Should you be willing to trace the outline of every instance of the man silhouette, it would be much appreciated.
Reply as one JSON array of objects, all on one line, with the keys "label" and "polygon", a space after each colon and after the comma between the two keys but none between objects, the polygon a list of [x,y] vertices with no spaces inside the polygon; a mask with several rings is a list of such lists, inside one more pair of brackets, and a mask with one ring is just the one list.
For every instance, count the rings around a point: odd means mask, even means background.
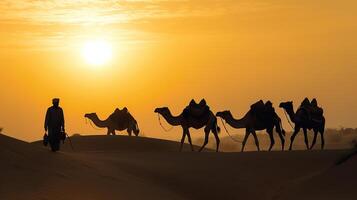
[{"label": "man silhouette", "polygon": [[65,131],[65,127],[63,110],[62,109],[59,105],[60,100],[58,98],[54,98],[52,101],[53,105],[47,109],[44,126],[46,132],[48,132],[48,141],[50,145],[52,151],[55,152],[59,150],[60,146],[61,135],[62,131],[64,133]]}]

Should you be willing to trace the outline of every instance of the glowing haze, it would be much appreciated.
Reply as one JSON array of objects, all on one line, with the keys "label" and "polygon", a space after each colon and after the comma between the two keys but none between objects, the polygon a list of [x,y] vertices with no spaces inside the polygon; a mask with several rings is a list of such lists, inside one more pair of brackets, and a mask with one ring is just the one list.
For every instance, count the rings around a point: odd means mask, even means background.
[{"label": "glowing haze", "polygon": [[[94,134],[98,132],[86,124],[83,117],[86,112],[97,112],[101,118],[107,117],[116,107],[127,107],[137,119],[144,134],[148,136],[175,139],[181,130],[177,128],[171,133],[165,133],[160,129],[153,111],[156,106],[170,106],[174,114],[178,114],[191,98],[199,99],[204,96],[214,111],[230,109],[236,117],[243,115],[252,103],[260,99],[273,100],[275,107],[281,100],[293,100],[297,105],[305,96],[318,98],[319,102],[325,109],[328,127],[357,126],[357,96],[356,92],[357,78],[357,23],[357,2],[352,0],[318,0],[314,1],[272,0],[258,1],[238,0],[110,0],[106,1],[58,0],[41,1],[25,0],[1,0],[0,5],[0,60],[1,76],[0,109],[0,125],[8,135],[27,140],[39,139],[43,133],[44,112],[50,104],[52,97],[60,97],[65,114],[68,133]],[[282,118],[281,109],[277,108]]]}]

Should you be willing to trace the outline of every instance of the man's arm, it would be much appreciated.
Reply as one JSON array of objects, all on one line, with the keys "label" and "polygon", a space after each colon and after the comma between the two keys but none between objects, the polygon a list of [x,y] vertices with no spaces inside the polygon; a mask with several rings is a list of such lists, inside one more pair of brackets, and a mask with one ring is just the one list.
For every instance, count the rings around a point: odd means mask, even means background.
[{"label": "man's arm", "polygon": [[48,108],[46,114],[45,118],[44,127],[45,131],[47,131],[49,119],[50,114],[49,116],[49,110]]},{"label": "man's arm", "polygon": [[64,113],[62,108],[61,111],[61,123],[62,131],[65,131],[65,126]]}]

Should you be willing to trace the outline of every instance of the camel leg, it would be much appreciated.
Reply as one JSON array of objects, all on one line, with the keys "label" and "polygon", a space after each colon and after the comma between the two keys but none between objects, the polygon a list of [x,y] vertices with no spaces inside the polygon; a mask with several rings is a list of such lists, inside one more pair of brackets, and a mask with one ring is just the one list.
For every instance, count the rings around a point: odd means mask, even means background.
[{"label": "camel leg", "polygon": [[220,140],[217,132],[216,129],[213,129],[212,131],[215,137],[216,143],[216,152],[220,151],[219,150]]},{"label": "camel leg", "polygon": [[316,142],[318,132],[319,131],[314,129],[314,137],[311,145],[309,149],[312,149],[314,146]]},{"label": "camel leg", "polygon": [[305,144],[307,149],[309,150],[309,147],[307,133],[307,129],[305,128],[303,128],[304,138]]},{"label": "camel leg", "polygon": [[182,150],[185,139],[186,135],[185,131],[184,130],[182,137],[179,151],[181,152]]},{"label": "camel leg", "polygon": [[268,134],[270,138],[271,143],[268,151],[271,151],[272,147],[274,146],[275,142],[273,135],[273,131],[271,129],[270,131],[269,129]]},{"label": "camel leg", "polygon": [[112,131],[109,129],[107,129],[107,135],[110,135]]},{"label": "camel leg", "polygon": [[201,152],[208,143],[209,135],[209,130],[206,130],[205,128],[205,138],[203,146],[200,148],[199,152]]},{"label": "camel leg", "polygon": [[277,131],[278,134],[280,138],[282,147],[282,151],[284,151],[285,143],[285,139],[282,133],[282,130],[281,129]]},{"label": "camel leg", "polygon": [[241,152],[243,152],[246,144],[246,142],[249,136],[250,133],[247,129],[245,135],[245,136],[242,143],[242,147]]},{"label": "camel leg", "polygon": [[130,128],[127,129],[128,136],[132,136],[132,129]]},{"label": "camel leg", "polygon": [[188,138],[189,143],[191,148],[191,151],[195,151],[194,150],[191,138],[189,130],[187,128],[186,134]]},{"label": "camel leg", "polygon": [[259,142],[255,131],[252,131],[252,134],[254,138],[256,146],[257,146],[257,150],[260,151]]},{"label": "camel leg", "polygon": [[325,143],[324,138],[325,124],[325,118],[323,118],[323,121],[321,125],[320,126],[319,131],[321,135],[321,150],[325,149],[324,148]]},{"label": "camel leg", "polygon": [[114,128],[112,131],[112,135],[115,136],[116,134]]},{"label": "camel leg", "polygon": [[295,127],[294,133],[292,135],[290,139],[290,144],[289,151],[293,150],[292,149],[292,146],[295,138],[299,131],[300,131],[300,127]]},{"label": "camel leg", "polygon": [[325,149],[324,148],[325,143],[324,138],[324,132],[322,132],[324,131],[320,132],[321,138],[321,150]]}]

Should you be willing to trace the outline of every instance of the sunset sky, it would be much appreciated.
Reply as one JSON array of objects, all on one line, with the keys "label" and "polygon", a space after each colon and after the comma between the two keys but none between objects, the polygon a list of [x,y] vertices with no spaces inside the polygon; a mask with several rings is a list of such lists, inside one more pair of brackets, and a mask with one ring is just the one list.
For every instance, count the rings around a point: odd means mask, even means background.
[{"label": "sunset sky", "polygon": [[[117,107],[121,108],[126,106],[138,121],[142,132],[147,136],[169,139],[177,139],[181,130],[176,127],[172,133],[166,133],[161,129],[153,112],[155,107],[169,106],[175,114],[179,114],[192,97],[198,101],[204,97],[214,112],[230,109],[236,118],[241,117],[248,109],[251,104],[260,99],[272,100],[287,130],[291,130],[278,104],[282,101],[293,100],[296,108],[305,97],[317,97],[320,105],[324,108],[328,127],[357,127],[357,1],[353,0],[167,0],[46,0],[1,0],[0,5],[0,66],[1,70],[0,103],[0,125],[6,134],[23,140],[32,141],[42,137],[44,114],[53,97],[59,97],[65,113],[67,131],[71,134],[105,134],[107,130],[97,131],[84,121],[84,113],[97,112],[100,118],[104,119]],[[83,48],[92,41],[105,41],[112,50],[111,60],[95,67],[83,58]],[[194,131],[196,137],[203,136],[201,132]]]}]

